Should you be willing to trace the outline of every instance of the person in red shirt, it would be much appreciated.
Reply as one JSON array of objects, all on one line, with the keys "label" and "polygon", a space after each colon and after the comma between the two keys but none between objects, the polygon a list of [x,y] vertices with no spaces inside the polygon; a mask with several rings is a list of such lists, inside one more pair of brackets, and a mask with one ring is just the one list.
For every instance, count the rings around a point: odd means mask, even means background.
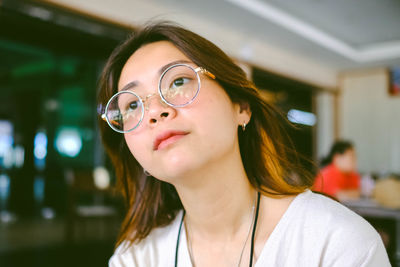
[{"label": "person in red shirt", "polygon": [[313,190],[330,196],[340,201],[356,199],[360,198],[360,176],[357,172],[357,158],[353,144],[349,141],[339,140],[333,144],[329,154],[322,162],[323,167],[317,176],[314,183]]}]

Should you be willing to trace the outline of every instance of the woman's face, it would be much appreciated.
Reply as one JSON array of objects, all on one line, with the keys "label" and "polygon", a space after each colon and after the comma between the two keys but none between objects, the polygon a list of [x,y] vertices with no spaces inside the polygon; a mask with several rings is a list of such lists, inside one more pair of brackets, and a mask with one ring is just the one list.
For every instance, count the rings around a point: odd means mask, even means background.
[{"label": "woman's face", "polygon": [[238,126],[248,122],[251,114],[246,110],[242,111],[239,105],[232,103],[229,97],[219,84],[205,75],[201,75],[201,89],[196,99],[190,104],[184,107],[176,108],[169,106],[162,102],[158,92],[158,83],[160,76],[160,69],[172,62],[183,61],[194,67],[198,67],[178,49],[171,43],[165,40],[145,45],[131,55],[122,70],[118,86],[120,90],[129,83],[135,82],[136,86],[131,89],[143,99],[148,95],[158,93],[147,100],[143,122],[134,130],[123,135],[132,154],[137,160],[150,174],[159,179],[172,183],[175,178],[186,176],[208,167],[222,163],[228,157],[239,152],[237,133]]},{"label": "woman's face", "polygon": [[343,154],[336,154],[334,158],[334,163],[342,172],[347,173],[353,172],[356,171],[357,167],[357,158],[354,149],[351,148],[346,150]]}]

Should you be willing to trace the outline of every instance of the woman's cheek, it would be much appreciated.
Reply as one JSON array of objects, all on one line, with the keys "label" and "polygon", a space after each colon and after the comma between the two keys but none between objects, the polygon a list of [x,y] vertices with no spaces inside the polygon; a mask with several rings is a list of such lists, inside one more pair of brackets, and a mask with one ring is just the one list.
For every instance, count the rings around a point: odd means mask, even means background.
[{"label": "woman's cheek", "polygon": [[126,143],[133,157],[143,166],[143,164],[146,164],[145,159],[149,157],[146,152],[144,144],[137,138],[127,135],[129,136],[125,136]]}]

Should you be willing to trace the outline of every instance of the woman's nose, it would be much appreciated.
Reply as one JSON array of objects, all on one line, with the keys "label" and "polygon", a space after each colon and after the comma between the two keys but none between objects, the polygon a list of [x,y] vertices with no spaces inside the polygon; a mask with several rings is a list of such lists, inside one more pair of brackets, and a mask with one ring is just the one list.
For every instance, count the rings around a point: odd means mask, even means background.
[{"label": "woman's nose", "polygon": [[145,108],[148,114],[148,120],[149,125],[153,125],[163,120],[167,120],[172,118],[176,114],[176,110],[172,107],[166,104],[161,98],[158,94],[153,94],[146,97],[146,99]]}]

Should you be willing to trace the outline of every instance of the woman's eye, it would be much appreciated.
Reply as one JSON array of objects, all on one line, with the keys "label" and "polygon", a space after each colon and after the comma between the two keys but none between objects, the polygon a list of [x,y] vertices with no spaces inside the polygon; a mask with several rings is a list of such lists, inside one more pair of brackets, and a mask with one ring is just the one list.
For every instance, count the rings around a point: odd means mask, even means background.
[{"label": "woman's eye", "polygon": [[133,110],[137,109],[137,108],[139,105],[138,101],[133,101],[128,104],[128,108],[129,110]]},{"label": "woman's eye", "polygon": [[189,78],[182,78],[184,77],[176,79],[172,82],[171,87],[172,88],[179,87],[184,85],[185,84],[189,82]]}]

